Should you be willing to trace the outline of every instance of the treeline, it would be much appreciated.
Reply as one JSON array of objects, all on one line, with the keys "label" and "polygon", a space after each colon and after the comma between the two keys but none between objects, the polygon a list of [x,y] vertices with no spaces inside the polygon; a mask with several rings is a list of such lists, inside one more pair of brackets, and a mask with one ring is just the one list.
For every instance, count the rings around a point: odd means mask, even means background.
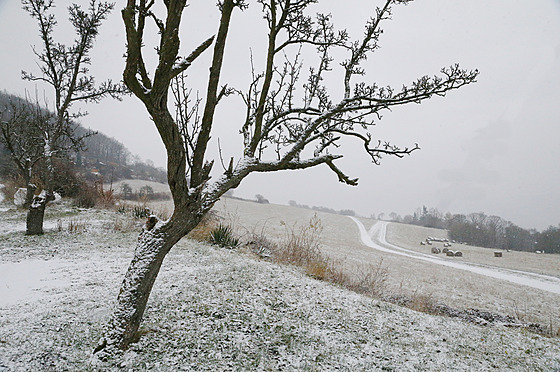
[{"label": "treeline", "polygon": [[[155,167],[150,161],[144,162],[139,157],[132,155],[124,145],[115,139],[107,136],[102,133],[96,133],[83,139],[83,148],[78,151],[73,151],[57,156],[58,182],[57,190],[60,194],[71,196],[76,193],[82,183],[92,184],[102,182],[110,183],[123,179],[141,179],[164,183],[168,180],[164,169]],[[4,180],[13,180],[17,183],[19,171],[11,158],[10,152],[4,143],[0,140],[0,178]],[[2,114],[2,120],[9,120],[5,116],[11,113],[10,106],[15,105],[31,105],[28,101],[20,97],[9,94],[5,92],[0,92],[0,114]],[[77,136],[82,136],[91,131],[75,123],[74,129]],[[37,171],[37,181],[40,185],[41,171]],[[45,167],[38,163],[37,170]]]},{"label": "treeline", "polygon": [[433,228],[446,229],[449,234],[449,238],[458,242],[476,246],[532,252],[537,251],[548,253],[560,253],[560,226],[552,226],[541,232],[534,229],[524,229],[498,216],[489,216],[483,213],[457,214],[446,213],[445,215],[434,208],[424,207],[418,209],[414,214],[401,217],[392,212],[390,216],[393,221]]},{"label": "treeline", "polygon": [[122,183],[120,186],[120,198],[127,200],[142,201],[165,200],[169,200],[172,196],[167,192],[155,192],[151,186],[147,185],[142,186],[137,190],[133,190],[131,186],[127,183]]},{"label": "treeline", "polygon": [[310,209],[316,211],[334,214],[338,214],[348,216],[356,216],[356,212],[353,210],[349,209],[345,209],[337,211],[337,210],[331,208],[320,206],[310,206],[302,204],[299,204],[295,201],[290,199],[289,204],[291,206],[306,209]]}]

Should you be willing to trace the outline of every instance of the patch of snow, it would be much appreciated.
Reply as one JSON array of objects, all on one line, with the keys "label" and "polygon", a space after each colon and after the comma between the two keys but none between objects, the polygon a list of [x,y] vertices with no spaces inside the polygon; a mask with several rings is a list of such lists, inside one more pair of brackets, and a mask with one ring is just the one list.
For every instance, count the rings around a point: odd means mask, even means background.
[{"label": "patch of snow", "polygon": [[34,259],[18,262],[12,262],[0,263],[0,308],[2,308],[22,302],[30,302],[42,297],[47,290],[67,284],[62,280],[58,279],[54,271],[64,265],[63,261],[58,259],[46,260],[39,260]]}]

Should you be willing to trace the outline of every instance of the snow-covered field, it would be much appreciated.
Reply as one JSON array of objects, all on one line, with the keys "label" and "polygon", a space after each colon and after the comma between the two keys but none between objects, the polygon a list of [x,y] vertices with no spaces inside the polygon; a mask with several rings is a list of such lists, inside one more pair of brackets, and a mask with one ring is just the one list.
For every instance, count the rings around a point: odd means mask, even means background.
[{"label": "snow-covered field", "polygon": [[[244,371],[324,371],[328,370],[361,371],[387,370],[402,371],[477,371],[481,370],[552,371],[560,369],[560,339],[544,337],[521,329],[498,326],[479,326],[449,318],[428,315],[362,296],[307,277],[296,269],[259,261],[240,252],[217,248],[183,239],[167,257],[151,297],[139,339],[111,369],[138,371]],[[83,371],[94,370],[89,364],[90,353],[108,316],[127,265],[132,255],[137,233],[113,231],[120,216],[110,211],[83,211],[61,205],[53,207],[47,216],[51,229],[42,237],[25,237],[18,229],[24,219],[23,212],[10,210],[0,213],[0,371]],[[265,221],[268,229],[283,233],[275,217],[290,224],[304,217],[289,208],[226,200],[217,209],[236,222],[239,230],[261,229]],[[325,251],[347,255],[346,264],[357,258],[348,253],[360,245],[357,227],[349,218],[331,215],[321,215],[324,225]],[[74,233],[67,232],[71,221],[84,227],[86,231]],[[389,266],[390,273],[400,273]]]},{"label": "snow-covered field", "polygon": [[496,279],[534,288],[560,295],[560,278],[553,276],[533,273],[529,271],[513,270],[487,264],[478,264],[470,262],[457,262],[456,257],[449,258],[445,255],[422,253],[391,244],[387,240],[387,227],[389,223],[384,221],[375,222],[368,232],[364,225],[355,218],[352,218],[359,228],[362,242],[368,247],[379,250],[383,252],[394,254],[439,265],[450,267],[459,270],[463,270]]}]

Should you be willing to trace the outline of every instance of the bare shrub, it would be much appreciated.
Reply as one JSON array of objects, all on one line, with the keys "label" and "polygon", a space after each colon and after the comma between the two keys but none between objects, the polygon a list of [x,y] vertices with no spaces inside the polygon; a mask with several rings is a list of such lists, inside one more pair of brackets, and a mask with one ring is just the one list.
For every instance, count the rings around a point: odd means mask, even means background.
[{"label": "bare shrub", "polygon": [[130,232],[136,230],[138,226],[135,220],[127,216],[117,216],[112,222],[106,225],[106,227],[110,230],[117,232]]},{"label": "bare shrub", "polygon": [[98,206],[100,206],[104,208],[110,208],[114,206],[118,200],[112,190],[109,190],[105,191],[101,190],[98,194],[98,198],[96,204]]},{"label": "bare shrub", "polygon": [[377,264],[364,264],[357,267],[354,276],[347,276],[345,286],[353,291],[374,297],[378,297],[384,294],[388,273],[388,269],[383,264],[382,258]]},{"label": "bare shrub", "polygon": [[97,189],[93,186],[90,186],[84,183],[74,199],[74,205],[81,208],[93,208],[96,204],[99,197]]},{"label": "bare shrub", "polygon": [[72,219],[68,222],[67,229],[69,233],[82,233],[87,231],[87,227],[88,223],[85,221],[78,219]]},{"label": "bare shrub", "polygon": [[320,236],[323,230],[320,219],[315,214],[306,224],[298,226],[288,226],[282,220],[281,224],[285,227],[285,234],[284,241],[278,246],[274,256],[277,262],[291,264],[300,266],[304,266],[311,263],[320,264],[325,260],[320,251]]},{"label": "bare shrub", "polygon": [[273,260],[278,263],[294,265],[303,268],[306,274],[316,279],[332,283],[361,294],[376,297],[383,293],[388,272],[381,261],[376,265],[360,265],[351,273],[344,269],[343,261],[333,260],[320,250],[320,240],[323,229],[321,221],[316,214],[305,225],[288,227],[284,224],[286,231],[284,240],[277,244],[270,243],[263,235],[253,234],[249,245],[262,256],[262,252],[271,252]]}]

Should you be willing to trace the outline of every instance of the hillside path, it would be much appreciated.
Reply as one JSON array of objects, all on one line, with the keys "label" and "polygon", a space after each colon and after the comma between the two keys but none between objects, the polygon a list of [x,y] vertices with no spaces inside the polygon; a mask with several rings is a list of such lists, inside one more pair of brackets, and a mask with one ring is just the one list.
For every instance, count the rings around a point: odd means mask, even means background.
[{"label": "hillside path", "polygon": [[560,294],[560,278],[528,272],[464,262],[454,262],[448,259],[421,253],[406,249],[387,242],[386,237],[388,222],[380,221],[374,224],[368,232],[362,222],[353,217],[349,217],[355,222],[358,227],[363,244],[371,248],[381,251],[407,257],[474,273],[530,287],[557,294]]}]

